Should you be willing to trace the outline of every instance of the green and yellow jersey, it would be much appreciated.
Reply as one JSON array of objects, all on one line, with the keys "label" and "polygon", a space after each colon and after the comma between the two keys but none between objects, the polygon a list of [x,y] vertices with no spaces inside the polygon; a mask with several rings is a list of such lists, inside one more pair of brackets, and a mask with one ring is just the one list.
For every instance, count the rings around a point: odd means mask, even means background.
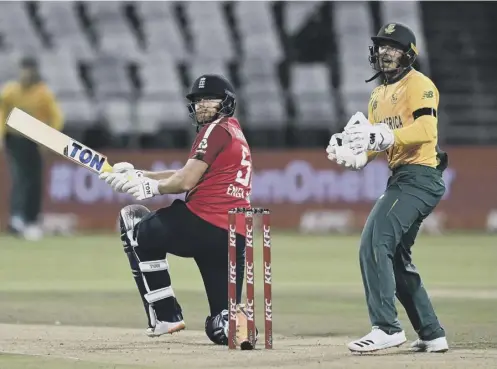
[{"label": "green and yellow jersey", "polygon": [[0,140],[2,140],[7,131],[13,133],[5,124],[7,118],[12,109],[15,107],[19,108],[43,122],[60,131],[63,127],[64,122],[62,112],[57,102],[55,97],[45,83],[41,82],[35,84],[26,89],[18,82],[10,82],[5,85],[0,94]]},{"label": "green and yellow jersey", "polygon": [[[437,154],[438,126],[437,113],[439,101],[439,93],[435,85],[428,77],[417,71],[412,70],[397,83],[380,85],[372,92],[368,107],[368,119],[372,124],[385,123],[393,130],[395,140],[393,146],[386,151],[388,162],[390,169],[406,164],[417,164],[432,167],[437,167],[439,163]],[[370,158],[378,153],[369,153]]]}]

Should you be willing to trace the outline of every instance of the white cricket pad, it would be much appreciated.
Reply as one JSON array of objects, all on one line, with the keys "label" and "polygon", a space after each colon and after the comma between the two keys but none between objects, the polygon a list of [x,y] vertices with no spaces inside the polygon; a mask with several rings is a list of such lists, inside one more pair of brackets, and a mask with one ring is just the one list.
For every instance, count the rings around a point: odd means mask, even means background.
[{"label": "white cricket pad", "polygon": [[167,270],[169,269],[169,266],[167,260],[158,260],[156,261],[147,261],[141,262],[139,263],[139,267],[141,272],[153,272]]},{"label": "white cricket pad", "polygon": [[147,301],[150,304],[154,304],[152,303],[171,297],[175,297],[174,291],[173,291],[172,287],[169,286],[158,290],[152,291],[148,293],[144,296]]}]

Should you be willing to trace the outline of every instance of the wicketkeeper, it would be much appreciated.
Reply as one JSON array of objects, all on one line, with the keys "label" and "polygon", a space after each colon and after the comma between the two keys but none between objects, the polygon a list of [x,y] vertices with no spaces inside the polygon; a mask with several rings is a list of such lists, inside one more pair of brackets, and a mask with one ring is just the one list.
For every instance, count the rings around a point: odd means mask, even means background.
[{"label": "wicketkeeper", "polygon": [[411,259],[411,250],[422,222],[435,208],[446,191],[442,175],[448,163],[448,155],[438,149],[437,112],[439,101],[439,92],[430,79],[411,67],[418,54],[415,35],[407,26],[397,23],[391,23],[381,28],[377,36],[372,38],[369,61],[377,73],[368,82],[380,76],[383,83],[372,92],[368,108],[368,119],[361,113],[357,113],[350,119],[343,132],[332,136],[327,150],[328,158],[350,169],[359,170],[381,153],[385,153],[392,173],[385,191],[375,203],[362,232],[359,256],[361,271],[372,330],[369,334],[348,344],[350,351],[367,352],[399,346],[407,340],[397,317],[395,296],[404,307],[418,338],[411,346],[414,351],[444,352],[448,350],[445,332],[438,319],[418,272]]}]

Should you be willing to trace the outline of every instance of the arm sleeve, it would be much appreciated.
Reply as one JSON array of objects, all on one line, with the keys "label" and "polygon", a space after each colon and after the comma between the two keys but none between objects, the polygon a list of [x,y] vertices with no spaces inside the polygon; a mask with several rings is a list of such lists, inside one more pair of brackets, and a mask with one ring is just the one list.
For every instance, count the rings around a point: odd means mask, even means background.
[{"label": "arm sleeve", "polygon": [[51,91],[48,88],[46,91],[46,101],[48,112],[50,117],[47,123],[53,128],[59,131],[63,130],[63,115],[59,105],[55,97]]},{"label": "arm sleeve", "polygon": [[212,164],[218,155],[231,141],[231,136],[227,130],[218,124],[212,124],[205,127],[200,132],[191,150],[190,158],[193,159],[201,160],[210,165]]},{"label": "arm sleeve", "polygon": [[414,123],[406,127],[394,130],[395,145],[402,146],[417,145],[426,143],[436,141],[438,137],[437,126],[437,113],[439,97],[438,91],[432,82],[428,80],[421,79],[412,82],[408,92],[407,107],[409,113],[413,115]]}]

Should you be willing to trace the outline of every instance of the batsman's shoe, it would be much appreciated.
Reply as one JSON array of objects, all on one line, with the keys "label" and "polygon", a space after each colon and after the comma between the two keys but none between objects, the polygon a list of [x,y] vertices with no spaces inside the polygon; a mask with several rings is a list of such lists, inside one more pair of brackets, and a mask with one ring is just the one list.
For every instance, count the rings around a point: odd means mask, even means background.
[{"label": "batsman's shoe", "polygon": [[398,333],[388,334],[383,331],[377,327],[373,327],[371,332],[365,336],[358,340],[350,342],[347,346],[350,351],[363,353],[364,352],[372,352],[376,351],[390,348],[395,347],[399,347],[407,341],[404,330]]},{"label": "batsman's shoe", "polygon": [[411,344],[411,350],[417,352],[443,353],[448,351],[449,347],[445,336],[431,340],[426,340],[418,339]]},{"label": "batsman's shoe", "polygon": [[146,331],[146,335],[150,337],[158,337],[165,334],[171,334],[185,330],[186,326],[185,322],[183,320],[176,322],[167,322],[157,321],[155,327],[149,327]]}]

